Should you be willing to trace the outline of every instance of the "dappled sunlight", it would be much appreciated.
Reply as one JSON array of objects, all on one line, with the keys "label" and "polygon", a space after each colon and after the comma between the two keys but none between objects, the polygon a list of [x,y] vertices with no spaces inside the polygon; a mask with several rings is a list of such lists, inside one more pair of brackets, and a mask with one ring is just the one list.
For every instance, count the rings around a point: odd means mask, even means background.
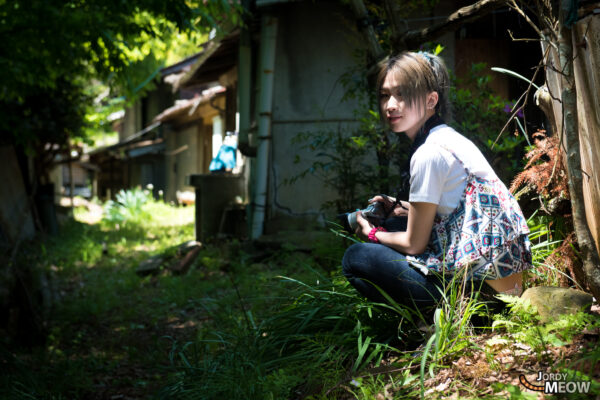
[{"label": "dappled sunlight", "polygon": [[[552,397],[542,384],[589,385],[568,399],[600,398],[600,214],[599,135],[600,29],[599,2],[499,0],[450,1],[116,0],[0,0],[2,43],[0,85],[1,175],[0,221],[0,399],[169,400],[393,400],[483,399],[546,400]],[[358,217],[359,230],[341,228],[342,216],[366,209],[384,204],[385,217],[371,227]],[[435,303],[416,295],[419,280],[435,291]],[[402,234],[389,223],[390,216],[410,216]],[[386,268],[400,261],[417,281],[395,286],[412,278]],[[571,305],[555,301],[576,286],[581,290]],[[444,279],[472,273],[479,285]],[[373,254],[347,252],[356,243]],[[357,284],[375,289],[373,298]],[[503,187],[512,180],[512,197]]]},{"label": "dappled sunlight", "polygon": [[[325,247],[314,253],[299,250],[290,245],[268,250],[235,241],[203,245],[188,271],[178,276],[168,267],[158,269],[145,276],[136,275],[137,264],[154,255],[174,259],[181,244],[193,238],[193,208],[173,207],[161,203],[147,218],[115,229],[102,222],[90,225],[75,220],[63,226],[60,236],[45,245],[43,262],[58,292],[44,362],[53,373],[64,370],[84,383],[75,389],[66,380],[52,380],[55,390],[77,390],[77,398],[109,398],[122,395],[137,399],[158,391],[173,391],[172,398],[189,393],[240,393],[262,381],[260,390],[283,393],[304,383],[300,390],[327,393],[324,398],[352,398],[349,393],[360,390],[369,394],[359,398],[376,398],[377,393],[386,393],[397,398],[419,398],[419,365],[423,357],[433,365],[453,365],[432,376],[425,371],[423,383],[424,398],[442,398],[449,390],[463,394],[470,390],[495,396],[500,389],[518,385],[518,369],[551,368],[543,359],[548,350],[558,362],[562,352],[576,359],[576,347],[590,344],[596,333],[575,337],[572,344],[548,343],[541,348],[538,337],[527,334],[532,324],[521,314],[503,317],[514,329],[502,328],[498,323],[493,332],[456,331],[457,337],[448,336],[447,344],[455,341],[462,346],[424,356],[424,341],[436,329],[427,318],[422,320],[427,332],[414,327],[410,318],[418,318],[401,310],[368,302],[356,294],[335,269],[320,260],[340,259],[344,248],[343,239],[333,235]],[[557,325],[551,333],[566,343],[568,337],[578,332],[580,325],[573,320],[567,327]],[[233,381],[240,383],[235,389],[222,383]],[[443,324],[464,323],[448,318]],[[225,395],[222,398],[249,398]]]},{"label": "dappled sunlight", "polygon": [[[160,201],[151,200],[143,205],[144,218],[113,225],[113,229],[120,230],[128,225],[138,226],[139,225],[145,226],[149,225],[160,226],[180,226],[194,223],[194,206],[173,206]],[[106,216],[105,206],[97,203],[88,201],[80,198],[76,198],[74,213],[74,219],[79,222],[85,223],[91,225],[99,224]],[[64,198],[65,207],[70,206],[70,199]]]},{"label": "dappled sunlight", "polygon": [[152,215],[153,223],[159,226],[180,226],[194,223],[194,206],[185,206],[177,207],[169,206],[159,202],[148,205],[148,212]]},{"label": "dappled sunlight", "polygon": [[103,216],[103,209],[101,205],[96,202],[90,201],[81,197],[77,196],[72,199],[67,197],[61,197],[59,203],[60,207],[66,208],[73,207],[73,215],[75,220],[84,223],[92,225],[100,222]]},{"label": "dappled sunlight", "polygon": [[[598,337],[595,329],[581,336],[582,323],[571,320],[566,326],[541,327],[544,338],[536,336],[524,314],[504,315],[493,329],[472,330],[465,316],[455,316],[449,311],[460,308],[451,302],[437,326],[427,317],[368,302],[353,291],[339,273],[337,264],[345,247],[343,239],[332,234],[330,240],[311,253],[287,244],[275,249],[256,248],[251,242],[231,241],[203,244],[187,270],[179,275],[173,267],[182,259],[181,245],[194,239],[194,207],[176,207],[152,200],[143,206],[143,219],[131,214],[127,221],[116,224],[103,220],[91,224],[85,222],[89,208],[77,207],[76,219],[62,225],[59,235],[41,245],[39,263],[46,269],[56,293],[44,363],[53,371],[63,370],[80,377],[79,394],[108,398],[126,393],[137,399],[154,390],[210,391],[223,389],[217,382],[237,380],[242,389],[263,381],[261,390],[283,393],[305,381],[305,391],[320,390],[331,398],[349,398],[349,392],[364,391],[366,400],[386,391],[390,396],[416,398],[422,389],[426,398],[442,398],[449,390],[463,394],[470,390],[491,395],[518,386],[519,370],[551,369],[545,358],[549,354],[558,362],[566,356],[577,358],[576,346],[587,346]],[[418,365],[423,360],[431,366],[452,365],[432,376],[425,371],[420,387]],[[162,260],[159,266],[141,275],[139,265],[155,256]],[[447,336],[427,351],[424,343],[444,331]],[[388,375],[384,372],[368,377],[371,371],[404,371],[404,375]],[[551,251],[542,245],[536,257]],[[392,376],[398,387],[387,386]],[[595,320],[590,320],[587,329],[594,329]],[[66,380],[57,384],[70,388]],[[595,362],[597,355],[592,355],[589,362]],[[353,375],[350,385],[345,377]]]},{"label": "dappled sunlight", "polygon": [[199,321],[198,321],[191,319],[184,319],[174,316],[170,316],[167,320],[169,330],[170,329],[180,330],[183,329],[190,329],[195,328],[199,325]]}]

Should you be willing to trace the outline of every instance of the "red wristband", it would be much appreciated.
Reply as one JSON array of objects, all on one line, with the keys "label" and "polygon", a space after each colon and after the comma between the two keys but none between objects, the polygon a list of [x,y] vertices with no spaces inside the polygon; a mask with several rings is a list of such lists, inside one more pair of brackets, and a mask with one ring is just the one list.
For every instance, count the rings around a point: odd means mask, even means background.
[{"label": "red wristband", "polygon": [[368,236],[368,240],[373,243],[379,243],[379,241],[376,237],[375,234],[380,231],[384,232],[388,232],[387,231],[385,228],[381,227],[375,227],[369,232]]}]

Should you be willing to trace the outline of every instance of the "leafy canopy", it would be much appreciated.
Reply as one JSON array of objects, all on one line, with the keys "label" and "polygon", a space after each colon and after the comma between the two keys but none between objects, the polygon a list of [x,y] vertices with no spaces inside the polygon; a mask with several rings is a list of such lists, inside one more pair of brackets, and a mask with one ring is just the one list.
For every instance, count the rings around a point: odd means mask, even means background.
[{"label": "leafy canopy", "polygon": [[[219,29],[239,23],[239,6],[226,0],[61,0],[0,0],[0,62],[0,130],[3,142],[14,142],[37,154],[48,143],[64,146],[68,138],[85,136],[86,109],[98,94],[90,82],[101,82],[115,93],[126,96],[129,101],[143,93],[141,89],[157,75],[160,68],[167,62],[196,50],[211,29]],[[182,41],[186,46],[177,46]]]},{"label": "leafy canopy", "polygon": [[4,73],[0,77],[1,99],[20,100],[39,88],[53,88],[60,77],[71,77],[92,74],[104,79],[128,79],[122,76],[132,64],[139,62],[150,55],[150,51],[157,48],[153,39],[164,39],[174,35],[174,31],[205,33],[226,19],[237,22],[237,10],[226,1],[216,0],[201,2],[191,2],[183,0],[42,0],[12,1],[0,0],[0,35],[4,40],[0,41],[0,66]]}]

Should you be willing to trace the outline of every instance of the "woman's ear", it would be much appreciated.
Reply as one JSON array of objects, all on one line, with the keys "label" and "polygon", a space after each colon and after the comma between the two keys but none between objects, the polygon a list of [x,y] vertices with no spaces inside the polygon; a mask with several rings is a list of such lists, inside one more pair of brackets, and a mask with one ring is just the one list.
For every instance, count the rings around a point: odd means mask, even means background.
[{"label": "woman's ear", "polygon": [[437,92],[433,91],[434,92],[430,92],[427,96],[426,105],[427,109],[435,109],[439,99],[439,96]]}]

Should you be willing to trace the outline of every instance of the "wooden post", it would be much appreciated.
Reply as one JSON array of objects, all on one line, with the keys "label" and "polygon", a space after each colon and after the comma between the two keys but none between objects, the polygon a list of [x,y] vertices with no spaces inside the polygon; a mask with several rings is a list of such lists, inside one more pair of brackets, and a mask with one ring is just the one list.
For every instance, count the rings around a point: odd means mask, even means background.
[{"label": "wooden post", "polygon": [[[74,191],[73,170],[73,161],[71,160],[68,165],[69,165],[69,176],[70,194],[71,212],[73,216],[74,214]],[[69,152],[69,157],[71,157],[70,150]]]}]

